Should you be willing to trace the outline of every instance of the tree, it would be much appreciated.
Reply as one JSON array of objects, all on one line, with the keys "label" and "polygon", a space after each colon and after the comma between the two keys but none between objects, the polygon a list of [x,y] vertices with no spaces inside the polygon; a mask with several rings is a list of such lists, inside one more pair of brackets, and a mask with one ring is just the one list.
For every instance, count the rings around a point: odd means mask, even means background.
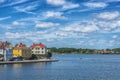
[{"label": "tree", "polygon": [[0,54],[0,61],[3,61],[3,56],[4,55]]},{"label": "tree", "polygon": [[34,54],[32,54],[30,58],[30,60],[38,59],[36,58],[38,57]]},{"label": "tree", "polygon": [[52,53],[51,52],[47,52],[46,57],[48,58],[52,57]]}]

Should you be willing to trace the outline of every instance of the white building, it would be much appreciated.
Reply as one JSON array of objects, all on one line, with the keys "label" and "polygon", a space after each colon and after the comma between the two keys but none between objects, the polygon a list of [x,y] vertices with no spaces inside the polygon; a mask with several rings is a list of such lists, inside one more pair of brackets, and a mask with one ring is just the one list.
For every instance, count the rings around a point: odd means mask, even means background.
[{"label": "white building", "polygon": [[3,49],[0,49],[0,54],[3,55],[4,51]]},{"label": "white building", "polygon": [[46,54],[47,50],[46,46],[44,44],[40,43],[39,44],[35,44],[31,45],[30,49],[32,50],[32,54],[38,54],[42,55]]}]

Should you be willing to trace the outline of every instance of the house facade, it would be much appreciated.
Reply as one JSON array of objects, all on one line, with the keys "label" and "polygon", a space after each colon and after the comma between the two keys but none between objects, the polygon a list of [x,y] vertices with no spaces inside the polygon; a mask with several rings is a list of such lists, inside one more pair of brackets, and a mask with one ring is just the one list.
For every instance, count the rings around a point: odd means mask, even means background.
[{"label": "house facade", "polygon": [[18,44],[17,43],[13,49],[13,57],[20,57],[27,58],[31,57],[31,50],[28,48],[27,47],[25,44],[21,43]]},{"label": "house facade", "polygon": [[0,48],[0,61],[2,61],[4,56],[3,56],[5,51],[4,50],[1,46]]},{"label": "house facade", "polygon": [[[6,41],[7,42],[4,42],[0,41],[0,54],[2,57],[0,59],[3,59],[6,61],[7,59],[7,55],[9,52],[10,46],[12,49],[12,44]],[[3,57],[4,57],[5,58],[3,58]]]},{"label": "house facade", "polygon": [[0,48],[0,54],[3,55],[4,51],[4,50]]},{"label": "house facade", "polygon": [[3,55],[4,55],[5,49],[6,49],[6,45],[5,42],[0,41],[0,54]]},{"label": "house facade", "polygon": [[32,49],[32,54],[43,55],[45,55],[47,52],[47,48],[44,44],[40,43],[38,44],[34,44],[30,46],[31,51]]}]

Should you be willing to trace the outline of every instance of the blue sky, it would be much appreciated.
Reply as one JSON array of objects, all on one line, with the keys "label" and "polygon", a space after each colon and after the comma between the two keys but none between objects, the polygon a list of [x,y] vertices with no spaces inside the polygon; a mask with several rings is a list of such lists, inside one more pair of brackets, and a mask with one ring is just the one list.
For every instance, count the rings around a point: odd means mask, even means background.
[{"label": "blue sky", "polygon": [[116,48],[120,47],[120,0],[0,0],[0,40],[5,41],[9,41],[13,43],[13,45],[20,42],[26,43],[29,47],[32,43],[37,43],[41,42],[45,44],[46,46],[51,47],[65,47],[86,48],[96,49],[111,48]]}]

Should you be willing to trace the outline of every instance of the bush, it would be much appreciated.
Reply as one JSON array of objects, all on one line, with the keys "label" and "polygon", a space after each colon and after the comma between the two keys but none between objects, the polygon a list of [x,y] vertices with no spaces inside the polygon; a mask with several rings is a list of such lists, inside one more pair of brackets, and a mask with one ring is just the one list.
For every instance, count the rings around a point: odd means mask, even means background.
[{"label": "bush", "polygon": [[18,59],[23,60],[23,57],[21,56],[19,56]]},{"label": "bush", "polygon": [[38,59],[36,58],[38,57],[34,54],[32,54],[30,58],[30,60]]},{"label": "bush", "polygon": [[52,53],[51,52],[47,52],[46,57],[48,58],[52,57]]}]

